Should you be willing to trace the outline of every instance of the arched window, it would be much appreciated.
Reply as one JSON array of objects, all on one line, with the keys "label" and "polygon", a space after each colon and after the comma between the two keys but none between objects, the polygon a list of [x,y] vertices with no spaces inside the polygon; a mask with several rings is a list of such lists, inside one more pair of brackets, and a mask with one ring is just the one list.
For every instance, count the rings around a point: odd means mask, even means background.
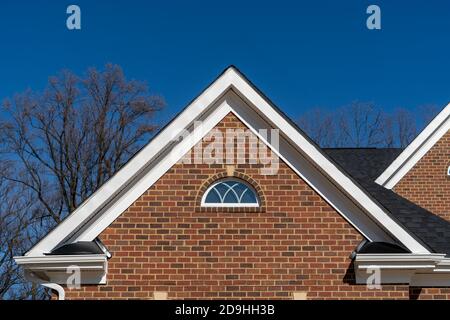
[{"label": "arched window", "polygon": [[214,183],[208,188],[204,194],[201,202],[202,206],[217,207],[259,207],[259,200],[256,192],[252,186],[245,182],[235,179],[225,179]]}]

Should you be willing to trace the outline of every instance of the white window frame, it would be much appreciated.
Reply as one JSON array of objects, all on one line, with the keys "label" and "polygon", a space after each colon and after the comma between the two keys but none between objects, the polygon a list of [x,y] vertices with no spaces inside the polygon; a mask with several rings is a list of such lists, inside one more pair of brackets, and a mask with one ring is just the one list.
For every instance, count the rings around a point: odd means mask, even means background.
[{"label": "white window frame", "polygon": [[[221,179],[216,181],[209,186],[203,194],[201,202],[201,207],[209,207],[230,208],[249,208],[260,207],[260,201],[258,193],[254,187],[250,184],[243,180],[235,178],[227,178]],[[228,181],[235,182],[246,185],[255,195],[257,203],[206,203],[206,198],[209,193],[217,185]]]}]

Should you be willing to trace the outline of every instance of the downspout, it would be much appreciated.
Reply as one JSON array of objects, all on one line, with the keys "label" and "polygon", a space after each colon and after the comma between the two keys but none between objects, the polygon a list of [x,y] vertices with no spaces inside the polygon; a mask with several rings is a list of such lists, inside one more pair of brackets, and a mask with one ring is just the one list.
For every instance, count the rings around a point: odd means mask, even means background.
[{"label": "downspout", "polygon": [[47,287],[56,291],[58,295],[58,300],[65,300],[65,292],[64,288],[60,285],[55,283],[41,283],[42,286]]},{"label": "downspout", "polygon": [[30,281],[56,291],[58,295],[58,300],[65,300],[65,292],[64,288],[60,285],[56,283],[52,283],[44,280],[40,278],[33,272],[25,272],[25,278]]}]

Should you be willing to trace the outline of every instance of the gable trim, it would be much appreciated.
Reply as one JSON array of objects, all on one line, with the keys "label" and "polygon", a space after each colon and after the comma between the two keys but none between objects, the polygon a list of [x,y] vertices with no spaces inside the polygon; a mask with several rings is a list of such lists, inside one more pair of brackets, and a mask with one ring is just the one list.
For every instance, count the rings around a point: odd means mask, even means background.
[{"label": "gable trim", "polygon": [[[266,119],[275,128],[279,128],[286,140],[303,155],[309,164],[321,172],[333,184],[347,196],[348,200],[364,211],[366,217],[398,240],[413,253],[430,253],[427,249],[412,236],[350,178],[341,171],[320,149],[305,136],[238,71],[231,66],[159,134],[133,158],[115,175],[58,226],[28,252],[27,255],[42,255],[65,241],[90,241],[96,237],[121,214],[127,209],[130,204],[147,190],[178,160],[173,155],[169,161],[160,161],[168,157],[168,149],[172,147],[181,158],[195,143],[191,142],[200,141],[227,113],[235,111],[223,98],[227,92],[233,91],[262,118]],[[180,142],[174,140],[184,129],[189,129],[194,139],[184,139]],[[250,119],[245,114],[248,108],[233,112],[240,118]],[[369,229],[361,231],[370,240],[376,240],[377,233],[368,234]],[[203,117],[205,121],[198,127],[193,126],[193,122]],[[337,194],[330,194],[329,204],[337,201]],[[292,158],[284,160],[292,166],[298,160]],[[270,141],[262,139],[270,147]],[[250,129],[254,128],[250,125],[246,124]],[[355,225],[355,221],[348,219]]]},{"label": "gable trim", "polygon": [[448,104],[404,150],[394,161],[391,165],[387,167],[383,173],[377,178],[375,182],[388,189],[392,189],[419,161],[450,129],[450,104]]},{"label": "gable trim", "polygon": [[[350,204],[345,202],[351,201],[359,208],[363,209],[377,224],[386,230],[413,253],[430,253],[430,251],[421,244],[395,221],[391,218],[389,214],[351,179],[332,162],[328,158],[318,146],[313,143],[286,119],[285,115],[280,113],[263,99],[261,95],[257,95],[253,101],[245,101],[255,108],[259,106],[261,110],[256,112],[261,117],[250,116],[244,117],[247,110],[237,110],[236,115],[250,130],[269,146],[272,144],[259,134],[254,128],[265,128],[261,122],[255,122],[259,119],[270,119],[271,125],[276,128],[282,128],[279,133],[285,137],[288,144],[296,149],[305,156],[305,161],[296,156],[291,152],[280,152],[280,150],[271,149],[286,163],[341,215],[359,232],[371,241],[382,241],[379,235],[371,228],[361,228],[361,224],[366,223],[351,210],[348,210]],[[347,195],[342,198],[340,192],[324,191],[316,186],[326,186],[326,180],[339,187]],[[314,167],[319,169],[324,175],[311,174],[306,177],[305,172],[313,172]],[[260,107],[265,104],[269,106],[266,110]],[[281,138],[280,140],[280,149],[283,147]],[[250,123],[247,119],[251,119],[255,123]],[[240,97],[245,100],[246,95]],[[302,171],[298,169],[310,168]],[[389,241],[385,237],[384,241]]]},{"label": "gable trim", "polygon": [[136,181],[124,196],[105,212],[106,214],[98,221],[93,222],[88,229],[70,240],[75,242],[78,241],[92,241],[84,239],[94,239],[105,229],[156,182],[186,154],[196,144],[209,132],[218,124],[217,119],[222,119],[232,110],[225,101],[219,105],[209,117],[193,130],[189,137],[185,138],[172,149],[171,153],[156,163],[156,165],[147,173]]},{"label": "gable trim", "polygon": [[354,260],[355,274],[355,279],[357,284],[372,284],[374,272],[378,271],[381,282],[380,284],[408,284],[409,286],[446,287],[450,286],[450,269],[448,268],[450,261],[444,254],[406,254],[357,254]]},{"label": "gable trim", "polygon": [[[173,153],[177,155],[176,157],[167,156],[159,161],[162,166],[155,168],[146,175],[141,177],[133,186],[134,190],[130,191],[117,201],[115,206],[106,211],[101,218],[91,224],[88,229],[71,238],[71,242],[84,241],[95,238],[115,220],[134,202],[174,165],[178,162],[184,154],[190,150],[227,115],[230,113],[234,115],[256,136],[264,143],[301,178],[329,204],[351,225],[366,238],[372,241],[396,241],[379,227],[347,197],[324,177],[318,177],[323,175],[318,173],[316,169],[307,161],[298,159],[298,154],[284,148],[283,152],[274,148],[270,142],[254,128],[268,129],[267,124],[259,123],[249,123],[253,120],[257,117],[244,116],[243,108],[239,106],[239,98],[231,91],[224,97],[224,101],[214,108],[215,112],[203,122],[201,127],[194,131],[179,144],[174,149]],[[291,153],[291,156],[284,156]]]},{"label": "gable trim", "polygon": [[46,252],[50,252],[54,247],[65,240],[76,227],[85,223],[97,212],[105,207],[111,201],[129,184],[142,172],[144,167],[152,160],[157,158],[159,152],[167,148],[167,143],[171,141],[175,137],[179,136],[181,131],[189,124],[193,122],[202,111],[205,105],[210,105],[221,96],[219,94],[225,92],[230,82],[229,76],[230,70],[227,70],[207,88],[182,111],[167,125],[146,145],[117,172],[75,210],[26,253],[26,255],[42,255]]}]

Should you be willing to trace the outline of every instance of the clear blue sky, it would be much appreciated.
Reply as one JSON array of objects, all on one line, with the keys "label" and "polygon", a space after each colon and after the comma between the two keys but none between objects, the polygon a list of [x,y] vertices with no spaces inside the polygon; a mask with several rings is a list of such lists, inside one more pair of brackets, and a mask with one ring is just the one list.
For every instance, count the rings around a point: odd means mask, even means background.
[{"label": "clear blue sky", "polygon": [[[450,0],[422,1],[360,1],[356,0],[334,1],[233,1],[151,1],[129,0],[93,1],[77,0],[67,1],[41,0],[37,1],[1,0],[0,8],[0,99],[29,88],[41,89],[49,76],[66,67],[78,73],[92,66],[100,67],[109,62],[121,65],[129,78],[147,81],[152,90],[163,95],[169,103],[164,115],[168,117],[178,111],[197,94],[227,66],[233,64],[239,68],[277,104],[289,115],[295,118],[308,109],[317,106],[332,108],[347,104],[354,100],[372,101],[389,109],[400,106],[412,108],[425,104],[443,105],[450,102]],[[66,29],[66,9],[69,4],[78,4],[82,11],[82,31],[70,31]],[[382,31],[371,31],[366,28],[366,9],[369,4],[378,4],[382,11]]]}]

